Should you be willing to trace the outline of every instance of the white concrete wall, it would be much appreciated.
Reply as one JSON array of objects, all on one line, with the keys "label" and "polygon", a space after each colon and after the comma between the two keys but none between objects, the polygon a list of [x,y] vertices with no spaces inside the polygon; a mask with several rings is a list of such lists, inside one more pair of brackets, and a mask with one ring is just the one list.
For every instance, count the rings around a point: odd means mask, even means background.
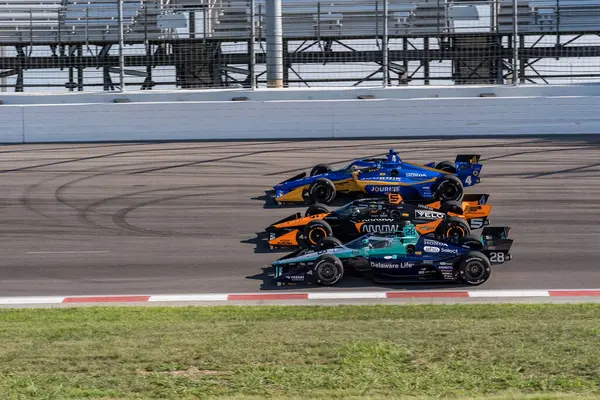
[{"label": "white concrete wall", "polygon": [[[206,101],[181,99],[159,100],[175,96],[190,96],[195,93],[176,92],[146,95],[136,93],[140,101],[134,101],[134,94],[130,93],[116,97],[128,97],[132,103],[112,103],[113,95],[67,95],[71,102],[49,101],[44,104],[11,104],[3,97],[5,105],[0,105],[0,142],[9,143],[111,141],[218,139],[326,138],[359,137],[495,134],[587,134],[600,133],[600,86],[578,87],[587,95],[578,94],[577,87],[535,87],[531,88],[487,87],[459,89],[453,88],[427,88],[412,91],[413,97],[403,89],[367,90],[359,89],[322,91],[311,90],[270,92],[272,100],[260,100],[253,97],[265,97],[269,92],[222,91],[196,92],[195,96],[215,96],[223,99]],[[357,94],[374,94],[376,99],[364,100],[356,99]],[[111,100],[91,103],[82,102],[90,96]],[[249,101],[231,101],[231,96],[249,96]],[[493,93],[500,97],[477,97],[479,93]],[[426,97],[434,91],[438,91],[438,96]],[[20,100],[31,97],[19,95]],[[511,95],[499,95],[503,91]]]},{"label": "white concrete wall", "polygon": [[355,99],[359,95],[373,95],[379,99],[451,98],[464,97],[477,97],[482,93],[493,93],[498,97],[545,97],[568,96],[600,96],[600,85],[590,84],[586,85],[526,85],[515,87],[509,85],[503,86],[492,85],[482,86],[421,86],[389,87],[317,88],[260,89],[254,91],[247,89],[178,90],[170,91],[161,90],[145,91],[128,91],[124,93],[112,92],[98,92],[94,93],[76,92],[55,94],[41,93],[13,93],[5,92],[0,94],[0,100],[5,105],[12,105],[94,103],[112,103],[114,99],[125,98],[137,103],[145,102],[222,101],[231,101],[232,97],[244,96],[253,101],[296,100],[334,100]]},{"label": "white concrete wall", "polygon": [[24,142],[24,127],[23,108],[16,106],[8,106],[6,107],[0,106],[0,142],[9,143],[20,143]]}]

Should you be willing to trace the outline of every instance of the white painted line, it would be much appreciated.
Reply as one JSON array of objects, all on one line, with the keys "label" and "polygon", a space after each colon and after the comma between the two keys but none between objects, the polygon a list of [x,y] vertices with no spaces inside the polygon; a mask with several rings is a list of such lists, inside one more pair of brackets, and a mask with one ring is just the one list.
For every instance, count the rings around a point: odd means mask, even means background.
[{"label": "white painted line", "polygon": [[228,294],[198,294],[196,295],[155,295],[150,297],[148,301],[151,302],[178,302],[201,301],[228,301]]},{"label": "white painted line", "polygon": [[44,297],[0,297],[0,304],[5,305],[10,305],[17,304],[21,305],[28,304],[62,304],[64,297],[52,297],[46,296]]},{"label": "white painted line", "polygon": [[476,298],[490,298],[513,297],[550,297],[549,290],[486,290],[484,291],[469,291],[469,297]]},{"label": "white painted line", "polygon": [[36,251],[38,252],[32,251],[34,252],[28,252],[25,254],[100,254],[107,253],[110,251]]},{"label": "white painted line", "polygon": [[339,299],[386,299],[386,292],[320,292],[308,292],[308,299],[311,300]]}]

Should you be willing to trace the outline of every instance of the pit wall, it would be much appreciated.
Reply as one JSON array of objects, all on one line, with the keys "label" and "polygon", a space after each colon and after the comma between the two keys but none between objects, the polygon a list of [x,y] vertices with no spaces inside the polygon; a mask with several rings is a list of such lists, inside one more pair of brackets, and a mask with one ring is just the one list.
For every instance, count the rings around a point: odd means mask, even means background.
[{"label": "pit wall", "polygon": [[337,138],[427,136],[558,134],[600,134],[600,85],[536,86],[498,86],[308,89],[225,90],[82,93],[54,94],[0,93],[0,142],[9,143],[182,140],[258,139]]}]

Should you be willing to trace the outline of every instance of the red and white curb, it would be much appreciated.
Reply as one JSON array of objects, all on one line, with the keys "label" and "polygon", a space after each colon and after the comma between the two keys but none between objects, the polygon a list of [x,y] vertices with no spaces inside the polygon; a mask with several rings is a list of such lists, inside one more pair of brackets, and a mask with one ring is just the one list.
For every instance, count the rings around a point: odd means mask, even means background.
[{"label": "red and white curb", "polygon": [[220,294],[192,294],[170,295],[122,295],[100,296],[70,296],[0,297],[0,305],[40,305],[63,304],[116,303],[218,303],[264,301],[341,300],[386,299],[454,299],[477,298],[528,298],[551,297],[600,297],[600,289],[583,289],[579,290],[565,289],[558,289],[554,290],[486,290],[464,291],[373,291],[353,292],[349,291],[329,292],[254,293]]}]

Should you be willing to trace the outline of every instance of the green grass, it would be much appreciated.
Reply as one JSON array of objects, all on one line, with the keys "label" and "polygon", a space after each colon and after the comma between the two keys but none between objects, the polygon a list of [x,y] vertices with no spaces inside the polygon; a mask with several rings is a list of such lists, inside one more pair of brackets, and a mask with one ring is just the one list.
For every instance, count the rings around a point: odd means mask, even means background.
[{"label": "green grass", "polygon": [[106,399],[183,399],[220,397],[237,399],[260,398],[360,398],[371,399],[408,398],[457,398],[534,399],[600,398],[600,304],[566,305],[339,306],[335,307],[139,307],[0,310],[0,398],[7,399],[101,398]]}]

